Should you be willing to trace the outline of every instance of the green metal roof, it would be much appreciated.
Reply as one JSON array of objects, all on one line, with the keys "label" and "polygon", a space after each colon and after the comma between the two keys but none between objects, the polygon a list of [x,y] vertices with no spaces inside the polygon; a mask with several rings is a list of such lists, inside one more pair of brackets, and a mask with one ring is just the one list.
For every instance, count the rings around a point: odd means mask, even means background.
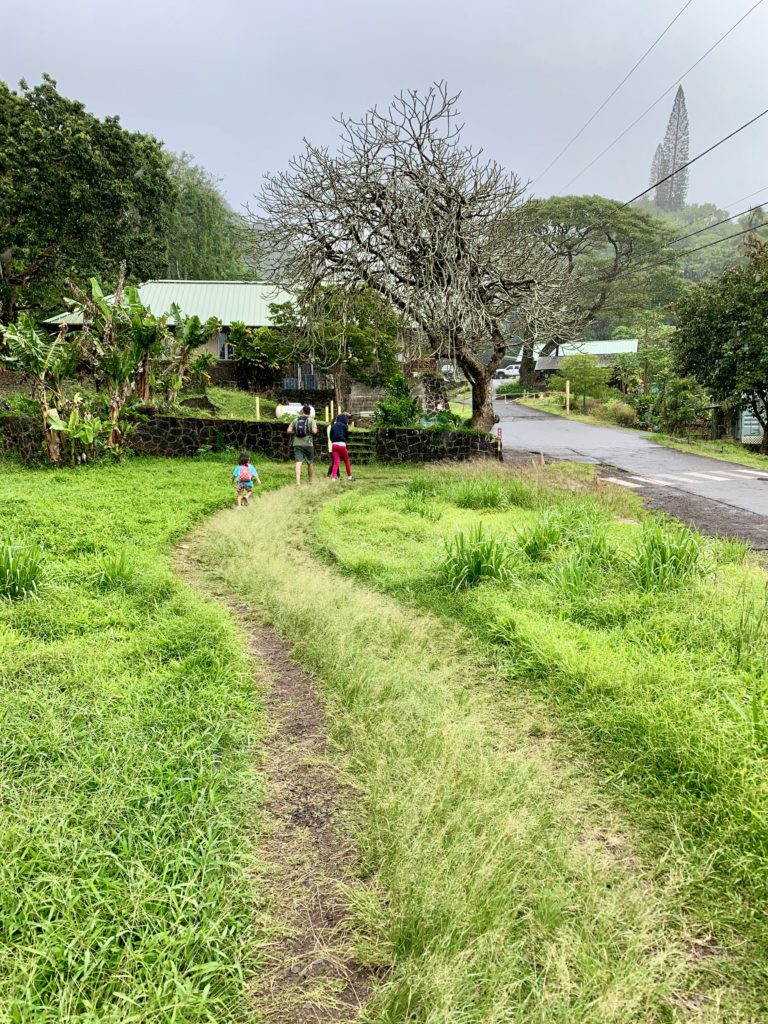
[{"label": "green metal roof", "polygon": [[[215,316],[226,326],[238,321],[252,327],[270,325],[269,304],[292,301],[293,296],[274,285],[264,282],[166,280],[151,280],[139,285],[139,294],[142,302],[157,316],[170,314],[171,305],[177,304],[185,316],[197,315],[203,321]],[[82,321],[76,313],[64,313],[49,319],[46,323],[55,324],[67,323],[77,325]],[[169,323],[173,324],[173,318],[169,317]]]}]

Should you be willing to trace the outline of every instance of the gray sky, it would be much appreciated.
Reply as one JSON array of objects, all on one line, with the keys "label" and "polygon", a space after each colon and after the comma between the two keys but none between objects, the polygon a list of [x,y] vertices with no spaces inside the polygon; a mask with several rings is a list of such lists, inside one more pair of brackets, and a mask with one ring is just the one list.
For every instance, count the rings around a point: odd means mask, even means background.
[{"label": "gray sky", "polygon": [[[282,0],[278,4],[257,0],[133,0],[129,5],[108,5],[92,0],[0,0],[3,37],[0,77],[14,86],[22,76],[33,85],[45,70],[57,79],[61,93],[80,100],[97,115],[118,114],[126,128],[154,133],[173,151],[186,151],[218,177],[229,200],[236,207],[250,200],[265,172],[281,169],[306,138],[328,144],[335,138],[334,113],[360,113],[373,104],[385,104],[400,88],[423,88],[442,77],[463,96],[459,104],[466,124],[465,139],[525,178],[535,178],[600,103],[683,4],[683,0],[447,0]],[[556,192],[696,60],[755,0],[694,0],[672,30],[574,146],[534,188],[538,195]],[[767,0],[685,80],[693,156],[768,106],[765,66],[768,35]],[[768,184],[768,116],[692,168],[689,201],[729,203]],[[629,199],[647,185],[651,160],[671,109],[674,91],[569,190]],[[730,210],[734,211],[768,197],[768,192]]]}]

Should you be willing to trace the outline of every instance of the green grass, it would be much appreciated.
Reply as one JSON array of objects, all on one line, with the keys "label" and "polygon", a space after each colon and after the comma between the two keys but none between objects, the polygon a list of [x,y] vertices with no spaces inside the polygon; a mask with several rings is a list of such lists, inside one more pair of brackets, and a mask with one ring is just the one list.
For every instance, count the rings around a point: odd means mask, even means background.
[{"label": "green grass", "polygon": [[[5,461],[0,468],[0,521],[12,526],[17,540],[40,549],[36,596],[0,601],[0,1020],[34,1024],[189,1024],[249,1020],[246,977],[254,970],[254,897],[249,880],[260,789],[250,750],[264,729],[250,667],[227,613],[197,598],[170,570],[169,551],[197,521],[235,500],[229,481],[231,456],[179,464],[178,460],[133,459],[122,465],[57,471],[33,470]],[[286,477],[284,467],[263,466],[262,476],[267,488]]]},{"label": "green grass", "polygon": [[[180,407],[180,415],[201,416],[222,419],[252,421],[256,420],[256,394],[242,390],[217,387],[209,387],[207,395],[211,402],[219,407],[216,412]],[[276,401],[260,396],[260,414],[262,419],[275,419]],[[182,399],[195,396],[191,393],[184,392]]]},{"label": "green grass", "polygon": [[[456,505],[457,481],[467,475],[465,471],[423,473],[418,486],[435,515],[408,519],[398,488],[357,494],[353,513],[337,520],[332,503],[322,510],[317,521],[317,542],[337,569],[402,601],[468,629],[496,660],[500,686],[543,699],[581,757],[592,760],[625,810],[646,854],[679,880],[682,902],[703,933],[716,936],[727,952],[719,968],[737,985],[755,989],[749,1020],[768,1019],[768,927],[760,909],[768,897],[768,754],[762,725],[768,720],[768,632],[765,573],[744,563],[744,548],[709,540],[653,517],[642,523],[624,521],[640,515],[611,490],[599,493],[573,486],[547,489],[542,470],[530,484],[538,496],[536,508],[488,506],[472,510]],[[481,529],[518,551],[511,580],[448,591],[442,588],[441,550],[457,532]]]},{"label": "green grass", "polygon": [[[561,743],[551,723],[564,720],[570,685],[554,662],[522,682],[535,665],[503,626],[525,612],[532,646],[538,643],[536,616],[557,621],[566,640],[581,642],[583,628],[557,611],[566,602],[552,572],[557,559],[514,562],[522,587],[489,580],[454,593],[440,584],[443,545],[461,528],[470,547],[505,532],[513,548],[517,528],[531,526],[550,501],[595,572],[630,555],[641,529],[614,520],[638,511],[632,495],[579,493],[562,470],[545,471],[523,482],[537,497],[537,508],[460,509],[452,502],[458,480],[473,470],[454,473],[372,469],[357,490],[338,497],[322,484],[296,502],[289,492],[264,496],[258,518],[246,523],[230,511],[208,523],[194,542],[197,557],[239,598],[260,606],[294,645],[299,660],[318,677],[331,728],[331,750],[360,798],[359,843],[367,888],[348,893],[358,920],[358,955],[381,968],[380,981],[362,1018],[371,1024],[567,1024],[659,1024],[695,1019],[702,1022],[753,1022],[758,997],[738,991],[731,961],[690,957],[687,950],[708,934],[686,905],[689,889],[677,850],[654,868],[642,863],[626,827],[583,766],[586,736]],[[235,570],[258,547],[258,572],[244,575]],[[527,592],[548,594],[546,610]],[[548,494],[547,480],[560,481],[557,493]],[[605,664],[591,664],[601,679]],[[436,514],[421,515],[428,503]]]},{"label": "green grass", "polygon": [[662,434],[649,434],[648,439],[677,450],[721,460],[761,470],[768,472],[768,456],[760,454],[756,446],[745,446],[736,441],[724,440],[695,440],[691,441]]}]

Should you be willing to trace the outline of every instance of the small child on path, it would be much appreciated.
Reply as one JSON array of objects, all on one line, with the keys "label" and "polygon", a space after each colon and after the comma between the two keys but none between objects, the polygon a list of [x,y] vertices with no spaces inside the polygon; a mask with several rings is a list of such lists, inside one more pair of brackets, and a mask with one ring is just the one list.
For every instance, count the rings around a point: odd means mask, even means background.
[{"label": "small child on path", "polygon": [[239,457],[238,465],[234,469],[232,476],[237,493],[237,507],[248,506],[249,499],[253,491],[254,480],[259,486],[261,482],[258,472],[251,463],[247,452],[242,452]]}]

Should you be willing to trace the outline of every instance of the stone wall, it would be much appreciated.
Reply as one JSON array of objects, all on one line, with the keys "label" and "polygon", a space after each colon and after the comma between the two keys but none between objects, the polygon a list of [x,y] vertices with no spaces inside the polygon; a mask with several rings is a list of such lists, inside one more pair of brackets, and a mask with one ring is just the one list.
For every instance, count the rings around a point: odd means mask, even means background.
[{"label": "stone wall", "polygon": [[[129,437],[130,449],[140,454],[174,457],[192,457],[202,449],[223,450],[228,448],[248,451],[253,455],[288,461],[292,455],[285,422],[265,421],[260,422],[154,415],[139,423]],[[351,454],[359,464],[375,459],[382,462],[459,460],[497,456],[496,441],[487,434],[469,431],[452,432],[414,428],[388,428],[367,432],[353,432],[350,441]],[[17,454],[27,461],[38,461],[44,457],[43,430],[33,418],[0,415],[0,450]],[[328,459],[323,426],[315,442],[316,457],[322,462]]]},{"label": "stone wall", "polygon": [[42,425],[35,418],[10,415],[11,416],[0,415],[0,452],[6,452],[18,455],[22,459],[27,462],[33,462],[42,461],[45,456],[45,443]]},{"label": "stone wall", "polygon": [[375,439],[375,452],[377,460],[383,462],[428,462],[445,460],[458,461],[481,457],[499,457],[496,441],[490,435],[474,431],[448,431],[414,428],[381,428],[373,432]]}]

